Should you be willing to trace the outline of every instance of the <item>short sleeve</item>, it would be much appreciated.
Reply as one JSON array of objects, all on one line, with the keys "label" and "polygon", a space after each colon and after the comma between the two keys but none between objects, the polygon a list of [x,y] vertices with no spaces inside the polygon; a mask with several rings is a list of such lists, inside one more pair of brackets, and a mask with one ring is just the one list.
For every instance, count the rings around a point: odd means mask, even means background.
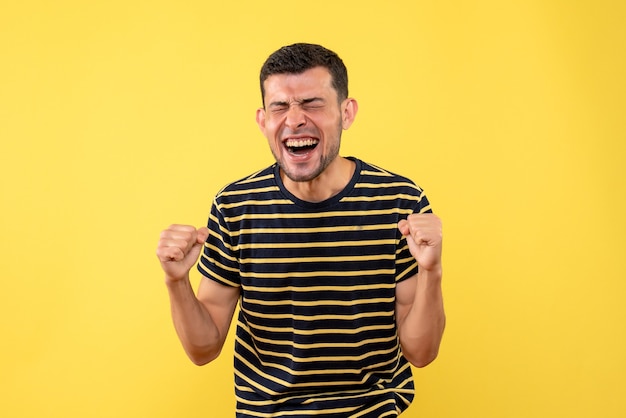
[{"label": "short sleeve", "polygon": [[[396,274],[395,279],[396,283],[400,282],[413,276],[418,273],[418,264],[410,252],[406,239],[398,230],[398,245],[396,255]],[[429,201],[423,190],[418,188],[419,192],[415,195],[416,200],[412,202],[412,213],[417,213],[421,214],[426,213],[432,213]]]},{"label": "short sleeve", "polygon": [[235,287],[241,286],[239,270],[239,264],[236,249],[232,243],[230,231],[222,213],[219,209],[216,200],[212,205],[207,224],[209,231],[209,235],[206,241],[197,266],[198,270],[204,276],[224,285]]}]

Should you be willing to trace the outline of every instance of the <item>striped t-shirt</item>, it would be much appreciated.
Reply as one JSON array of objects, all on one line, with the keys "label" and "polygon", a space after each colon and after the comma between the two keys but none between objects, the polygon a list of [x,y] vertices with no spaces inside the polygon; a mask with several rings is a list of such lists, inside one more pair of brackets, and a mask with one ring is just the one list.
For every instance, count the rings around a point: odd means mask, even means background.
[{"label": "striped t-shirt", "polygon": [[417,265],[397,227],[398,221],[413,213],[430,212],[429,203],[422,190],[409,180],[353,158],[356,168],[352,179],[342,192],[326,201],[315,203],[302,201],[288,192],[282,183],[276,164],[226,187],[217,194],[208,221],[210,232],[197,268],[203,275],[225,285],[242,288],[235,343],[235,387],[237,402],[237,417],[279,417],[302,418],[317,415],[331,417],[381,417],[396,416],[408,407],[414,396],[414,385],[410,365],[401,353],[395,321],[395,287],[397,282],[417,273]]}]

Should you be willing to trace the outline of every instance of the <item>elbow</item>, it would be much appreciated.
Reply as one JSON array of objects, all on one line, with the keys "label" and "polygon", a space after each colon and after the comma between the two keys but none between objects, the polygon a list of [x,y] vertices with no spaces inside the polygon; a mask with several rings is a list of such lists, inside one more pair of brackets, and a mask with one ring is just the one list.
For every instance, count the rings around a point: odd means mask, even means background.
[{"label": "elbow", "polygon": [[427,366],[433,362],[438,357],[442,336],[442,332],[437,334],[436,337],[420,338],[413,338],[409,339],[405,338],[400,338],[400,343],[403,355],[412,365],[418,368],[422,368]]},{"label": "elbow", "polygon": [[445,315],[442,320],[438,322],[437,326],[427,332],[408,335],[404,333],[399,333],[399,339],[403,355],[412,365],[418,368],[422,368],[427,366],[433,362],[438,356],[440,346],[442,341],[445,325]]},{"label": "elbow", "polygon": [[186,350],[187,355],[193,364],[197,366],[203,366],[211,362],[217,358],[222,350]]},{"label": "elbow", "polygon": [[199,366],[203,366],[209,363],[215,359],[204,357],[188,355],[189,358],[194,365]]},{"label": "elbow", "polygon": [[427,350],[419,351],[411,353],[403,353],[405,357],[409,362],[412,365],[418,368],[422,368],[427,366],[433,362],[437,358],[438,354],[438,349]]}]

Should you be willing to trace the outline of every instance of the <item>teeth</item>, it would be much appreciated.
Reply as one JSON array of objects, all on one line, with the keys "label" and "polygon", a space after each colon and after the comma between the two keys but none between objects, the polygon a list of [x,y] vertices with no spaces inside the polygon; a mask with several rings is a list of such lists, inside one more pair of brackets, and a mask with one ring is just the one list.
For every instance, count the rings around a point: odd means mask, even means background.
[{"label": "teeth", "polygon": [[301,147],[312,146],[318,144],[318,140],[311,138],[302,138],[298,139],[288,139],[285,143],[286,146],[292,148]]}]

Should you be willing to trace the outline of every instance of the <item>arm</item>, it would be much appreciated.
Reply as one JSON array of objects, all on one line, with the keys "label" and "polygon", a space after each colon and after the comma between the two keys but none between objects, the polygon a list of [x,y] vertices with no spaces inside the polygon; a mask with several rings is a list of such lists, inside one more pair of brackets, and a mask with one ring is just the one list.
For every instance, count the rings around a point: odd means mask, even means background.
[{"label": "arm", "polygon": [[180,340],[189,358],[197,365],[205,364],[215,359],[219,354],[223,346],[239,296],[239,288],[225,286],[210,280],[202,280],[196,297],[189,280],[189,271],[196,262],[209,231],[204,227],[196,230],[193,226],[173,225],[163,232],[156,252],[165,273],[165,281],[169,295],[173,322]]},{"label": "arm", "polygon": [[437,356],[445,325],[445,317],[441,284],[442,276],[441,253],[442,246],[441,221],[434,214],[415,214],[399,223],[399,229],[406,237],[411,253],[417,261],[419,266],[418,274],[399,283],[396,288],[396,318],[400,342],[404,356],[416,367],[424,367],[434,360]]}]

